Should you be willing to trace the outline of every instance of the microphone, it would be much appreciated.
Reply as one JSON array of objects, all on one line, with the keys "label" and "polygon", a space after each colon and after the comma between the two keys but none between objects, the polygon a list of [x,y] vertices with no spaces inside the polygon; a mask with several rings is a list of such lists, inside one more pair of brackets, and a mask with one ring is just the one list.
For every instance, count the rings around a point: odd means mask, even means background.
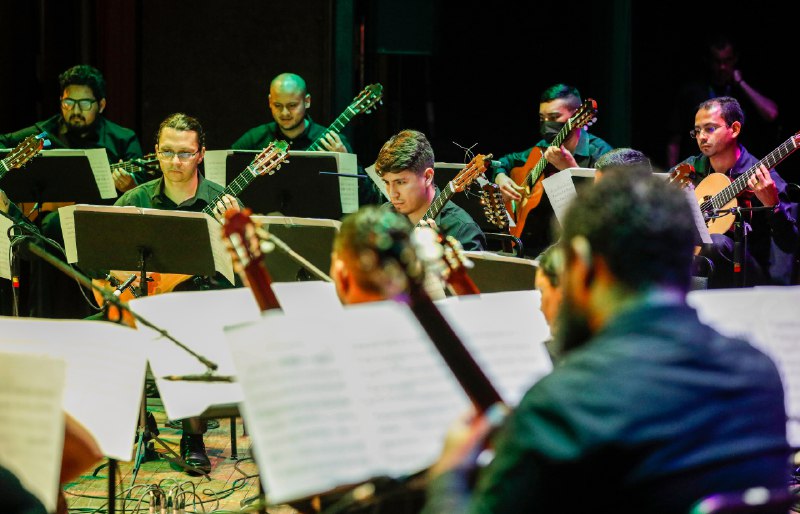
[{"label": "microphone", "polygon": [[113,293],[118,299],[124,291],[134,282],[137,277],[137,274],[132,274],[126,281],[122,283],[117,286]]},{"label": "microphone", "polygon": [[236,381],[236,377],[232,376],[222,376],[212,375],[208,373],[202,374],[178,375],[171,375],[163,376],[162,379],[173,381],[184,381],[207,382],[221,382],[232,383]]}]

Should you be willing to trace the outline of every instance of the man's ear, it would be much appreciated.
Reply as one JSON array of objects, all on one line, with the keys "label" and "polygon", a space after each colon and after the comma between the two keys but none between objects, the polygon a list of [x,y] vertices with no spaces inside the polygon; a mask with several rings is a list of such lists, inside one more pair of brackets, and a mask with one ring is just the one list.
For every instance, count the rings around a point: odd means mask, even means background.
[{"label": "man's ear", "polygon": [[583,236],[575,236],[570,242],[570,247],[578,262],[581,279],[581,284],[586,287],[589,287],[593,279],[594,266],[591,246],[588,240]]},{"label": "man's ear", "polygon": [[435,173],[433,168],[426,168],[424,172],[425,182],[425,186],[430,186],[433,182],[434,175]]},{"label": "man's ear", "polygon": [[310,94],[306,94],[304,100],[304,107],[307,109],[311,107],[311,96]]},{"label": "man's ear", "polygon": [[206,149],[207,148],[203,147],[200,150],[199,158],[198,161],[198,165],[203,161]]},{"label": "man's ear", "polygon": [[343,296],[349,291],[351,276],[343,260],[337,257],[333,257],[331,264],[330,274],[339,293]]},{"label": "man's ear", "polygon": [[106,100],[107,99],[103,98],[98,102],[98,113],[102,113],[104,110],[106,106]]},{"label": "man's ear", "polygon": [[731,124],[731,128],[733,132],[733,136],[738,138],[740,134],[741,128],[741,124],[739,121],[735,121]]}]

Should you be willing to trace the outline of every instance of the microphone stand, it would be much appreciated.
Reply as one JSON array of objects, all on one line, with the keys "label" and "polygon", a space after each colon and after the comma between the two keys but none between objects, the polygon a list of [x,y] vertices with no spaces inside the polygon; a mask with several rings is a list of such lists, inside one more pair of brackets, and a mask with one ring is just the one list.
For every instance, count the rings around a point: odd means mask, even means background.
[{"label": "microphone stand", "polygon": [[727,209],[714,209],[715,217],[731,214],[735,216],[734,227],[733,269],[734,281],[734,287],[740,288],[745,286],[746,282],[747,268],[746,264],[747,252],[747,235],[746,224],[743,217],[743,212],[752,212],[766,210],[773,210],[775,206],[739,207],[738,206]]}]

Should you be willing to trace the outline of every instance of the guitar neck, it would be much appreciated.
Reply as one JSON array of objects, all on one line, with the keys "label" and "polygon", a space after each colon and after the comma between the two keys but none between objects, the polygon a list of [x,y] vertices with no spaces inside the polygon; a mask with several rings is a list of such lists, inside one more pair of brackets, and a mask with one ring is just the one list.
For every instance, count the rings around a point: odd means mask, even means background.
[{"label": "guitar neck", "polygon": [[7,172],[11,169],[5,159],[1,160],[0,161],[0,181],[4,177]]},{"label": "guitar neck", "polygon": [[436,218],[447,202],[451,199],[455,192],[455,189],[451,180],[447,185],[434,199],[429,208],[422,218],[420,223],[423,221]]},{"label": "guitar neck", "polygon": [[356,111],[352,110],[352,106],[348,106],[346,110],[336,118],[336,120],[324,131],[322,135],[313,142],[307,149],[309,151],[315,151],[324,149],[321,144],[326,135],[332,132],[338,134],[339,134],[346,124],[350,122],[357,113]]},{"label": "guitar neck", "polygon": [[502,401],[501,396],[448,323],[421,285],[414,285],[411,290],[409,298],[407,302],[412,311],[463,388],[478,411],[482,413],[494,404]]},{"label": "guitar neck", "polygon": [[248,265],[243,268],[246,275],[251,289],[259,307],[262,312],[269,310],[282,308],[271,286],[271,278],[263,262],[259,261],[251,261]]},{"label": "guitar neck", "polygon": [[[542,156],[526,177],[525,184],[529,187],[533,187],[533,186],[542,174],[548,163],[548,161]],[[567,123],[559,132],[549,146],[555,146],[560,147],[571,131],[571,127]]]},{"label": "guitar neck", "polygon": [[214,217],[215,205],[226,195],[238,196],[258,175],[251,163],[246,169],[242,172],[226,187],[224,191],[215,197],[202,211],[210,216]]},{"label": "guitar neck", "polygon": [[794,152],[797,148],[795,141],[795,136],[792,136],[753,166],[739,176],[702,206],[709,208],[720,209],[733,199],[747,187],[747,182],[762,164],[768,169],[772,169]]}]

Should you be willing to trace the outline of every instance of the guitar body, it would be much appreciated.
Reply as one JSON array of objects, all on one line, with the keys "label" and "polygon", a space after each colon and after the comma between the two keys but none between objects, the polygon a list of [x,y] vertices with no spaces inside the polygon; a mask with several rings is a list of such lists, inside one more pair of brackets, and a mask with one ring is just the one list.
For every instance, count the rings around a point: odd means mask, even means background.
[{"label": "guitar body", "polygon": [[[192,275],[178,274],[165,274],[157,273],[149,273],[148,277],[153,280],[148,281],[148,296],[158,294],[171,292],[179,285],[193,277]],[[102,279],[92,279],[93,284],[101,287],[111,293],[116,289],[109,281]],[[108,312],[108,317],[109,321],[119,321],[119,311],[114,305],[109,305]],[[131,327],[136,327],[135,320],[128,311],[124,311],[122,317],[122,322]],[[120,294],[119,299],[125,303],[135,298],[133,293],[129,287]],[[93,290],[94,298],[98,305],[102,306],[104,302],[102,295],[96,290]],[[136,283],[138,289],[138,281]]]},{"label": "guitar body", "polygon": [[[695,190],[695,196],[699,203],[701,203],[713,197],[731,184],[730,180],[725,174],[715,172],[710,174],[699,183]],[[712,219],[707,222],[707,226],[710,234],[723,234],[729,230],[736,219],[732,213],[727,215]],[[722,209],[729,209],[737,206],[737,200],[735,197],[724,205]]]},{"label": "guitar body", "polygon": [[[521,201],[515,205],[511,202],[506,202],[506,208],[509,213],[513,213],[515,224],[511,229],[511,234],[518,238],[521,236],[528,214],[540,204],[544,191],[542,183],[543,175],[540,175],[532,187],[526,185],[522,195]],[[525,184],[527,176],[543,157],[542,149],[538,147],[534,147],[525,165],[513,168],[510,172],[510,177],[516,184]]]}]

